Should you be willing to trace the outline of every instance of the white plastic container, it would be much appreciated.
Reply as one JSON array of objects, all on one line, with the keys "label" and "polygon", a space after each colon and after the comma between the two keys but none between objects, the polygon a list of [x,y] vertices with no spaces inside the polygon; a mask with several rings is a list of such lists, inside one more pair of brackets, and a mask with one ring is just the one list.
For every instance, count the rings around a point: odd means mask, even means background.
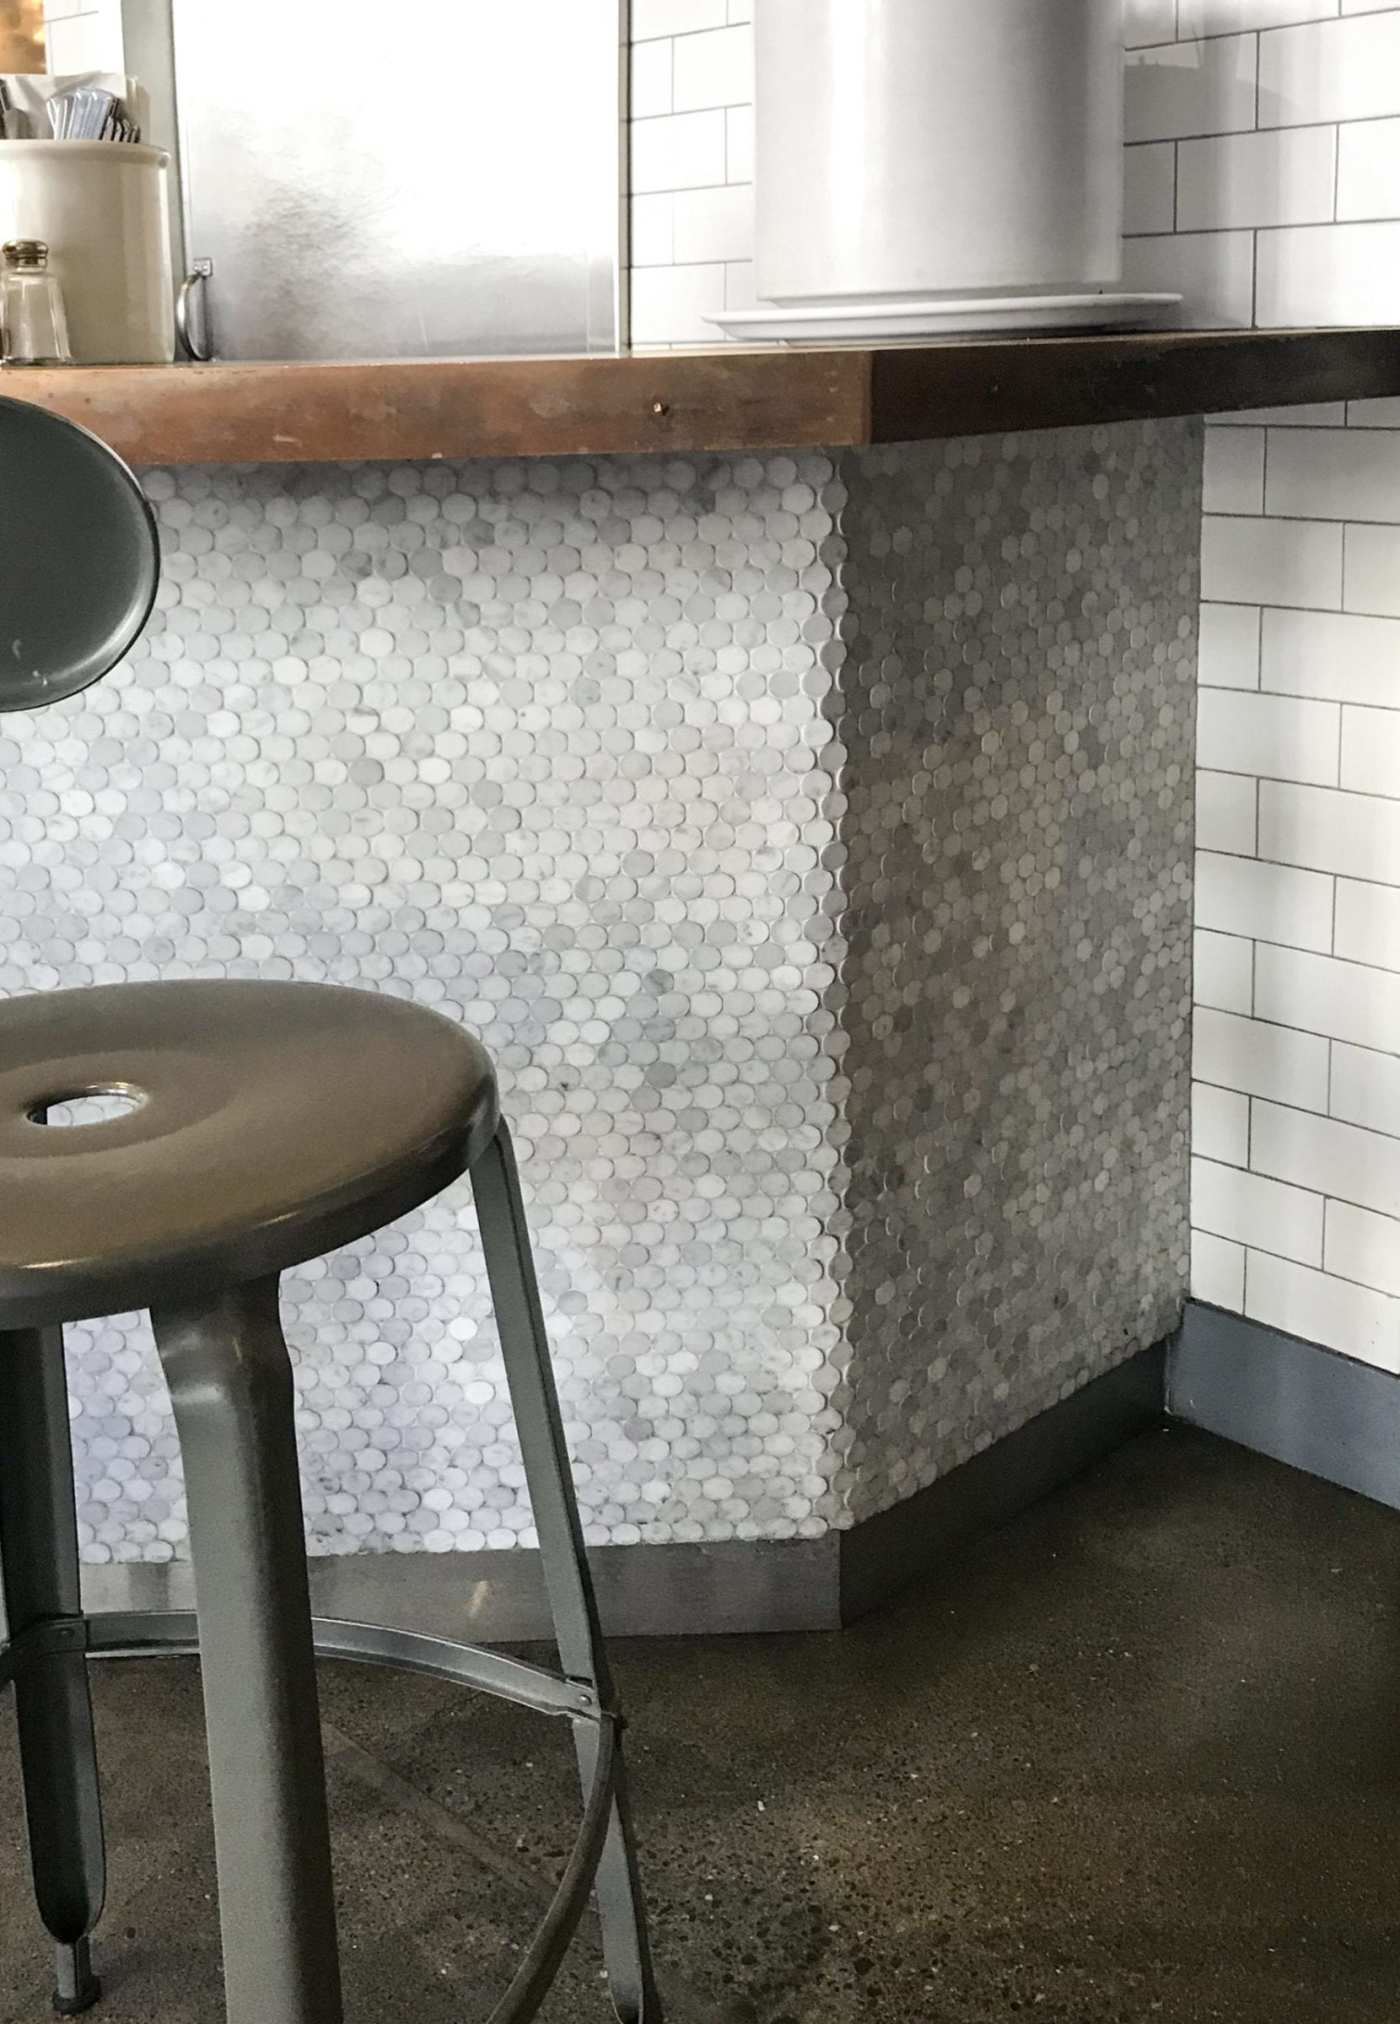
[{"label": "white plastic container", "polygon": [[50,249],[50,267],[62,285],[75,363],[169,363],[174,357],[174,325],[167,189],[168,152],[152,146],[104,141],[0,141],[0,242],[19,238],[42,239]]},{"label": "white plastic container", "polygon": [[1115,286],[1121,275],[1122,171],[1122,0],[756,0],[756,284],[759,297],[782,303],[1090,289]]}]

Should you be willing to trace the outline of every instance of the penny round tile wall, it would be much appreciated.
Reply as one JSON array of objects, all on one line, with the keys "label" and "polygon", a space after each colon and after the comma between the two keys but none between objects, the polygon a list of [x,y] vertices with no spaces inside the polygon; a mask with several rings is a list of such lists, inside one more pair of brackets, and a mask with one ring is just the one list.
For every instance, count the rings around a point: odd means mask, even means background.
[{"label": "penny round tile wall", "polygon": [[[588,1536],[617,1543],[816,1535],[902,1494],[1158,1332],[1186,1191],[1168,1185],[1184,1039],[1131,1066],[1130,1051],[1189,983],[1179,921],[1191,732],[1180,715],[1185,601],[1165,581],[1198,438],[1135,427],[980,445],[1007,473],[989,493],[952,445],[867,459],[822,456],[196,469],[144,473],[166,549],[160,608],[141,647],[108,682],[49,711],[0,724],[0,991],[188,975],[309,977],[410,994],[477,1029],[496,1057],[518,1145]],[[283,1281],[314,1550],[452,1550],[533,1538],[466,1189]],[[127,1315],[69,1331],[84,1557],[156,1561],[182,1555],[186,1529],[174,1432],[145,1322]],[[1053,916],[1053,949],[1090,948],[1044,1026],[1047,1051],[1076,1038],[1075,1075],[1054,1058],[1042,1092],[983,1116],[988,1128],[1038,1127],[999,1159],[975,1150],[979,1128],[925,1124],[911,1015],[945,1074],[978,1075],[1000,1058],[1014,965]],[[944,1203],[1014,1173],[1017,1204],[1062,1186],[1061,1131],[1099,1174],[1122,1127],[1111,1185],[1075,1193],[1078,1256],[1098,1261],[1092,1296],[1030,1322],[1045,1220],[1008,1211],[935,1242]],[[1128,582],[1109,652],[1056,658],[1055,610],[1076,611],[1107,570]],[[1082,792],[1073,731],[1092,746],[1102,820],[1085,874],[1085,820],[1036,813]],[[965,926],[996,888],[1007,931],[991,961]],[[911,1221],[902,1196],[914,1160],[948,1166]],[[1036,1015],[1025,991],[1014,1072],[1034,1077]],[[1105,875],[1129,838],[1177,859]],[[1150,1290],[1124,1244],[1128,1200],[1139,1203]],[[877,1260],[866,1235],[888,1189],[893,1252]],[[908,825],[881,871],[867,826]],[[889,742],[891,696],[911,681],[907,734]],[[948,748],[894,793],[918,741]],[[997,635],[997,611],[1026,610],[1020,648]],[[883,909],[904,955],[872,963]],[[1101,487],[1128,484],[1132,510],[1105,516]],[[908,558],[898,596],[887,596],[890,554]],[[944,903],[959,929],[926,948]],[[946,903],[911,891],[950,874]],[[942,977],[930,995],[914,941]],[[969,616],[988,668],[971,670]]]},{"label": "penny round tile wall", "polygon": [[846,462],[849,610],[841,681],[831,700],[845,750],[844,907],[848,1107],[847,1253],[840,1272],[850,1307],[851,1393],[839,1434],[844,1505],[858,1519],[909,1494],[1178,1325],[1189,1266],[1187,1202],[1195,696],[1202,425],[1189,421],[874,450]]}]

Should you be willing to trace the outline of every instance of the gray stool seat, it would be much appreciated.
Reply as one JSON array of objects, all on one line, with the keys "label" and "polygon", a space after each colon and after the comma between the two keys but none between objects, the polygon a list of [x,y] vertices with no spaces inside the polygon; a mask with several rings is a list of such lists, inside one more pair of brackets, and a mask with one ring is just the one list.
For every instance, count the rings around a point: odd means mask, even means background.
[{"label": "gray stool seat", "polygon": [[[471,1035],[434,1012],[391,997],[333,986],[212,980],[92,987],[0,1002],[0,1330],[79,1320],[264,1277],[369,1232],[434,1195],[474,1163],[498,1127],[496,1088],[490,1058]],[[139,1097],[138,1107],[107,1121],[64,1128],[34,1121],[64,1099],[109,1091]]]}]

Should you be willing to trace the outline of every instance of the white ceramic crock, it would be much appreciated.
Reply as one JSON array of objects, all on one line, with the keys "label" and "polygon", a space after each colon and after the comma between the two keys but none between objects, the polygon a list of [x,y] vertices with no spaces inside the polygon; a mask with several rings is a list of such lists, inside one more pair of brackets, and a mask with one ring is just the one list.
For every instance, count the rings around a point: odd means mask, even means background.
[{"label": "white ceramic crock", "polygon": [[1122,0],[756,0],[756,290],[762,299],[799,302],[1112,287],[1121,274],[1122,158]]},{"label": "white ceramic crock", "polygon": [[36,238],[49,244],[51,269],[61,281],[74,360],[84,364],[170,362],[174,355],[173,299],[166,184],[169,155],[155,146],[98,141],[0,141],[0,240]]}]

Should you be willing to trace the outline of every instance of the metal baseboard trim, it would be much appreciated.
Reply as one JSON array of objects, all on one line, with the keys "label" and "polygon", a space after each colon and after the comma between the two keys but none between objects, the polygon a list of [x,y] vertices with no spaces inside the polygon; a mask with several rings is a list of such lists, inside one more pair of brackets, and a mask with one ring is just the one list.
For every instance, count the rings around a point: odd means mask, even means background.
[{"label": "metal baseboard trim", "polygon": [[1220,1309],[1192,1301],[1168,1363],[1168,1409],[1174,1417],[1390,1507],[1400,1509],[1400,1378],[1321,1346]]},{"label": "metal baseboard trim", "polygon": [[[613,1637],[832,1629],[839,1623],[836,1534],[817,1539],[602,1547],[589,1552],[604,1628]],[[310,1564],[311,1607],[317,1616],[377,1624],[470,1643],[513,1643],[548,1639],[552,1633],[538,1556],[531,1548],[443,1554],[371,1554],[313,1558]],[[194,1608],[193,1574],[187,1562],[161,1564],[127,1563],[83,1566],[83,1603],[88,1612],[112,1610],[145,1614]]]},{"label": "metal baseboard trim", "polygon": [[1005,1523],[1133,1437],[1165,1419],[1166,1342],[1140,1352],[925,1489],[840,1535],[840,1606],[842,1622],[847,1625],[887,1601],[911,1583],[938,1570],[961,1547]]},{"label": "metal baseboard trim", "polygon": [[[944,1564],[957,1549],[1010,1519],[1164,1415],[1165,1344],[1136,1355],[933,1485],[847,1531],[810,1540],[621,1546],[592,1549],[590,1556],[605,1631],[613,1637],[828,1631],[852,1622]],[[549,1639],[550,1622],[537,1553],[520,1549],[453,1554],[373,1554],[312,1558],[311,1605],[318,1616],[380,1625],[470,1643],[500,1644]],[[189,1563],[88,1565],[82,1569],[85,1610],[148,1614],[195,1607]]]}]

